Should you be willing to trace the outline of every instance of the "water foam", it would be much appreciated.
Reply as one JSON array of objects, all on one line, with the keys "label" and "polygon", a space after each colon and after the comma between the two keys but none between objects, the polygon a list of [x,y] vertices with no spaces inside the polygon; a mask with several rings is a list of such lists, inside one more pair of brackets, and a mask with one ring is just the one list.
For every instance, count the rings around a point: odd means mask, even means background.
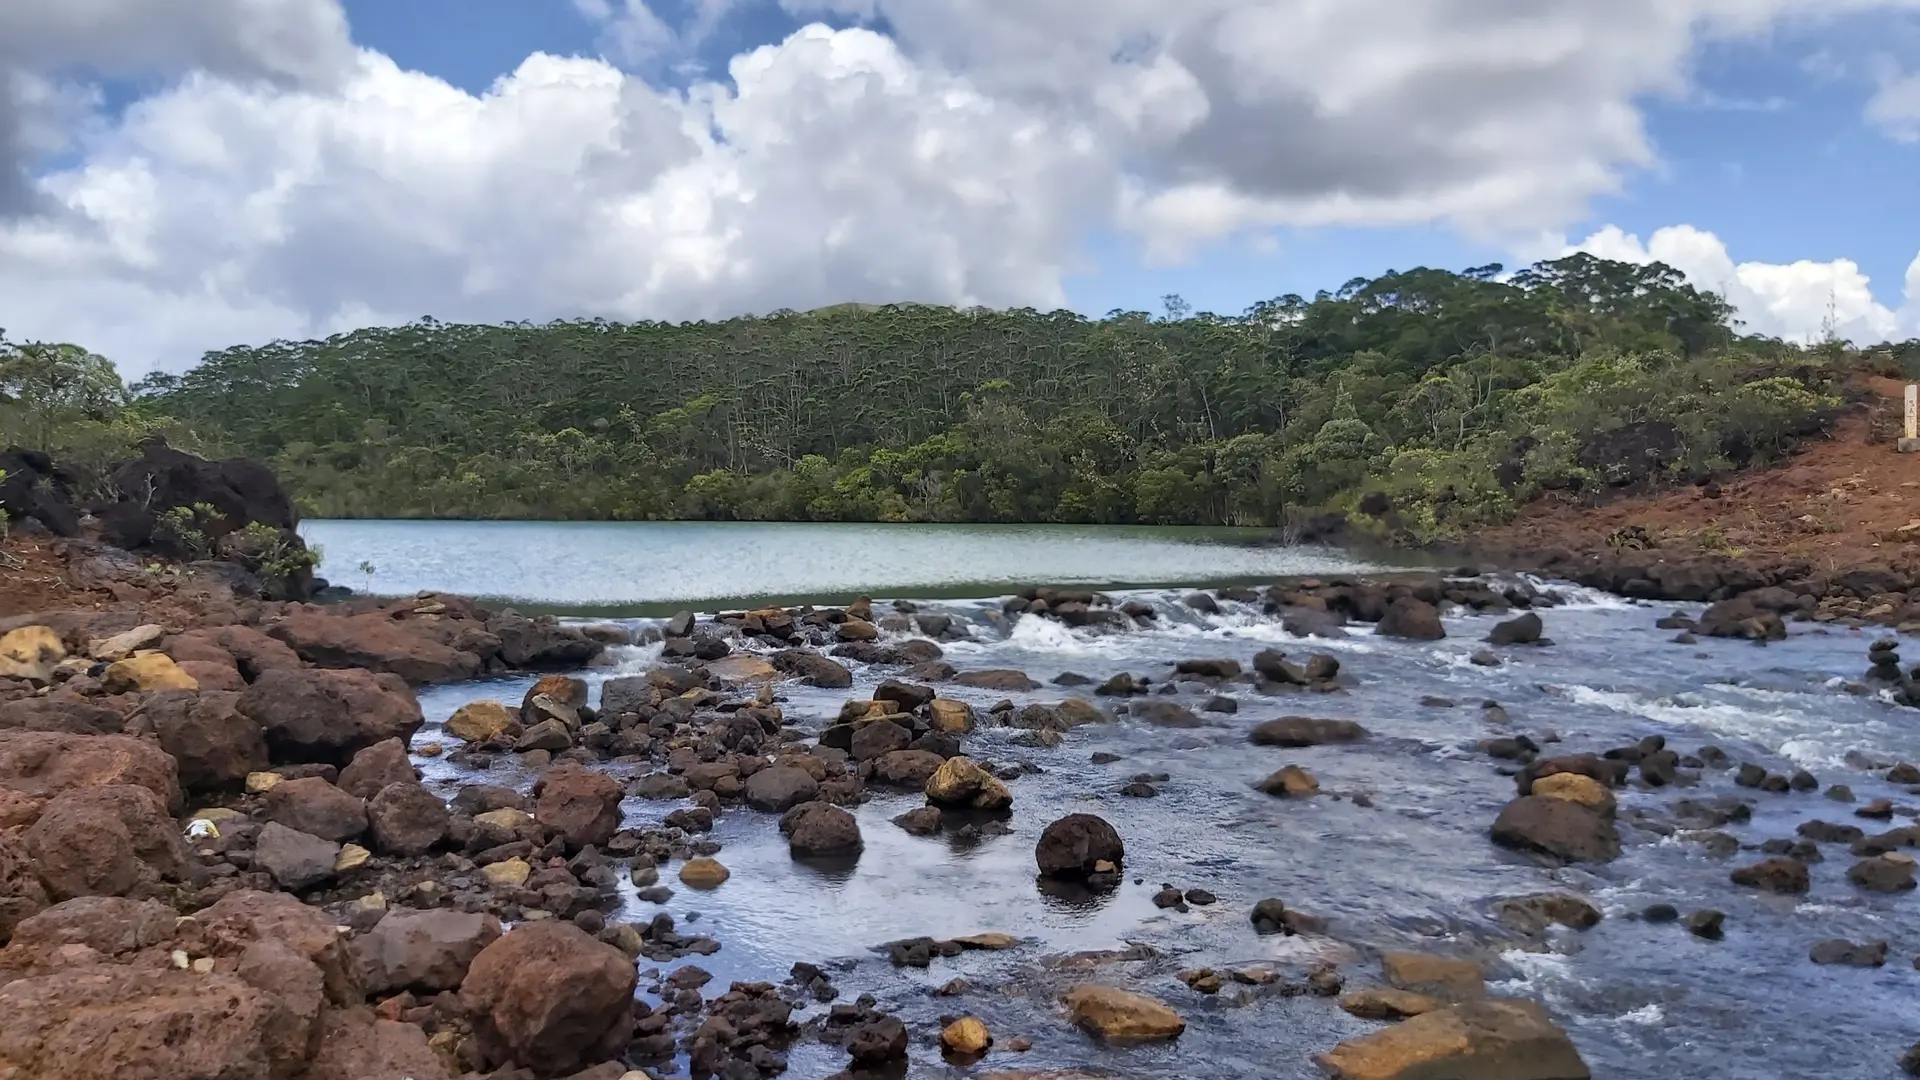
[{"label": "water foam", "polygon": [[1747,708],[1737,704],[1712,700],[1696,692],[1654,697],[1577,685],[1556,687],[1576,704],[1601,708],[1677,727],[1696,729],[1763,745],[1798,765],[1809,768],[1842,767],[1847,750],[1881,750],[1890,731],[1886,724],[1872,721],[1842,726],[1820,716],[1820,702],[1810,695],[1771,690],[1747,695],[1786,707],[1769,710]]}]

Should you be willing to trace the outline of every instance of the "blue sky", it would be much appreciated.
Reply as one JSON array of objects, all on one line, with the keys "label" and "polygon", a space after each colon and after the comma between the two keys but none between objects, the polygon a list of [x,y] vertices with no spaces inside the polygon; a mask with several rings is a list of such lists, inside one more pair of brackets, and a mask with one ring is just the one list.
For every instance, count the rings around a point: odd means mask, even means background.
[{"label": "blue sky", "polygon": [[[1695,56],[1696,92],[1680,101],[1656,94],[1643,99],[1646,122],[1662,161],[1658,169],[1633,174],[1621,194],[1597,198],[1587,219],[1569,224],[1566,235],[1576,239],[1609,224],[1644,237],[1662,227],[1685,222],[1718,235],[1740,260],[1773,263],[1851,258],[1877,286],[1894,290],[1920,245],[1920,144],[1898,142],[1862,122],[1862,104],[1872,89],[1858,59],[1886,49],[1920,56],[1920,13],[1710,45]],[[1350,278],[1426,264],[1455,269],[1496,261],[1515,264],[1513,253],[1432,228],[1338,228],[1276,233],[1273,246],[1240,241],[1211,245],[1180,266],[1144,265],[1138,242],[1114,232],[1087,237],[1088,271],[1066,279],[1071,304],[1092,315],[1116,308],[1159,310],[1161,296],[1178,292],[1198,308],[1234,313],[1268,296],[1335,288]],[[594,55],[599,29],[566,0],[345,0],[356,41],[478,94],[535,50]],[[771,3],[736,8],[689,59],[711,78],[738,51],[779,40],[802,24]],[[667,24],[679,25],[694,15],[688,0],[669,0],[653,8]],[[653,82],[684,85],[688,67],[647,70]],[[1831,71],[1851,57],[1853,71]]]}]

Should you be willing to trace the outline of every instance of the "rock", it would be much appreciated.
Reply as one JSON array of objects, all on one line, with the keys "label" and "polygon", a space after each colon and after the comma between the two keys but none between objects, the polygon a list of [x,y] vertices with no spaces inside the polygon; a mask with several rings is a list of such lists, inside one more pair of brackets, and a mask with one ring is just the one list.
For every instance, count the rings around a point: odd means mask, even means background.
[{"label": "rock", "polygon": [[370,997],[405,991],[427,994],[459,988],[476,956],[503,935],[501,924],[493,915],[444,909],[421,911],[395,909],[387,912],[372,929],[350,941],[348,950],[361,985]]},{"label": "rock", "polygon": [[1809,960],[1816,965],[1834,965],[1877,968],[1885,965],[1889,948],[1889,942],[1881,940],[1859,944],[1841,939],[1829,939],[1817,943],[1810,949]]},{"label": "rock", "polygon": [[1575,773],[1559,773],[1534,779],[1531,788],[1532,795],[1565,800],[1584,807],[1605,818],[1613,818],[1617,805],[1615,797],[1609,789],[1591,777]]},{"label": "rock", "polygon": [[339,842],[355,839],[365,833],[368,824],[365,803],[318,776],[283,781],[265,794],[263,804],[267,818],[293,829],[332,841]]},{"label": "rock", "polygon": [[452,1072],[419,1025],[380,1018],[364,1007],[329,1012],[321,1021],[321,1049],[303,1080],[452,1080]]},{"label": "rock", "polygon": [[476,954],[459,988],[459,1004],[471,1019],[478,1053],[489,1065],[516,1063],[558,1076],[621,1055],[631,1036],[637,974],[633,962],[618,949],[593,939],[568,922],[549,921],[520,924]]},{"label": "rock", "polygon": [[254,866],[267,872],[281,888],[291,891],[303,891],[332,879],[342,845],[274,822],[269,822],[261,828],[255,841]]},{"label": "rock", "polygon": [[1438,640],[1444,638],[1445,634],[1438,610],[1431,604],[1411,596],[1402,596],[1392,602],[1376,625],[1375,634],[1409,640]]},{"label": "rock", "polygon": [[1806,865],[1799,860],[1785,857],[1776,857],[1732,871],[1730,876],[1734,884],[1781,894],[1801,894],[1810,890],[1810,876]]},{"label": "rock", "polygon": [[882,682],[873,693],[873,700],[893,703],[899,707],[894,711],[911,713],[935,700],[935,691],[930,687],[889,679]]},{"label": "rock", "polygon": [[782,672],[817,687],[828,689],[843,689],[852,686],[852,675],[849,669],[833,660],[807,649],[787,649],[773,654],[770,658],[771,663]]},{"label": "rock", "polygon": [[1495,910],[1502,923],[1526,933],[1539,934],[1555,924],[1578,930],[1589,929],[1603,921],[1603,912],[1589,901],[1581,897],[1565,893],[1542,893],[1529,896],[1504,899],[1495,904]]},{"label": "rock", "polygon": [[955,1055],[970,1057],[982,1055],[992,1046],[993,1040],[987,1025],[976,1017],[966,1016],[947,1024],[941,1031],[940,1039],[943,1049]]},{"label": "rock", "polygon": [[18,1077],[69,1080],[129,1080],[138,1076],[155,1080],[270,1080],[297,1075],[306,1063],[309,1044],[304,1032],[293,1031],[277,1000],[234,975],[94,964],[12,982],[0,988],[0,1061]]},{"label": "rock", "polygon": [[266,941],[285,945],[321,971],[327,999],[337,1004],[358,1002],[363,997],[353,975],[343,939],[332,917],[286,894],[243,890],[225,894],[217,903],[194,914],[203,939],[216,955],[232,954]]},{"label": "rock", "polygon": [[372,851],[357,844],[350,843],[341,845],[339,854],[334,863],[333,869],[336,875],[346,874],[365,866],[371,859]]},{"label": "rock", "polygon": [[1317,781],[1307,770],[1288,764],[1255,785],[1258,790],[1273,796],[1303,798],[1318,794],[1320,788]]},{"label": "rock", "polygon": [[102,677],[102,687],[108,693],[141,693],[165,691],[198,691],[199,683],[179,668],[171,658],[161,653],[151,652],[130,657],[109,665]]},{"label": "rock", "polygon": [[942,817],[939,807],[925,806],[896,816],[891,821],[913,836],[928,836],[937,833],[941,829]]},{"label": "rock", "polygon": [[907,749],[912,741],[912,734],[905,727],[887,720],[872,720],[856,726],[851,737],[850,754],[856,762],[876,759],[886,754]]},{"label": "rock", "polygon": [[1023,672],[1015,670],[994,669],[960,672],[952,680],[959,685],[980,689],[1003,692],[1023,692],[1041,689],[1041,685]]},{"label": "rock", "polygon": [[1348,1040],[1314,1059],[1333,1080],[1493,1080],[1590,1080],[1592,1075],[1569,1038],[1536,1003],[1509,999],[1472,1002],[1424,1013],[1399,1024]]},{"label": "rock", "polygon": [[1124,844],[1112,826],[1102,818],[1088,814],[1071,814],[1048,825],[1036,845],[1035,856],[1040,873],[1048,878],[1085,879],[1100,871],[1100,864],[1107,863],[1114,869],[1124,866]]},{"label": "rock", "polygon": [[1344,1011],[1363,1019],[1382,1021],[1397,1021],[1431,1012],[1445,1007],[1445,1002],[1425,995],[1392,988],[1372,988],[1346,994],[1339,999],[1338,1004]]},{"label": "rock", "polygon": [[947,759],[931,751],[910,749],[891,752],[874,761],[872,783],[909,790],[924,790],[927,783]]},{"label": "rock", "polygon": [[542,773],[534,785],[534,817],[537,822],[559,833],[571,851],[590,846],[604,846],[620,828],[622,818],[620,806],[623,795],[619,784],[609,776],[569,763],[553,767]]},{"label": "rock", "polygon": [[49,731],[0,731],[0,787],[29,796],[48,799],[66,791],[111,785],[130,784],[147,788],[154,793],[171,813],[181,807],[183,799],[175,760],[152,741],[121,735],[68,735]]},{"label": "rock", "polygon": [[1144,699],[1133,702],[1127,709],[1128,714],[1135,719],[1158,727],[1175,728],[1198,728],[1203,723],[1191,710],[1175,702],[1155,699]]},{"label": "rock", "polygon": [[1489,633],[1487,640],[1491,645],[1503,646],[1539,644],[1543,631],[1543,624],[1539,614],[1529,611],[1511,619],[1496,624]]},{"label": "rock", "polygon": [[319,668],[393,675],[411,685],[453,683],[472,679],[481,674],[484,662],[479,654],[438,639],[436,625],[409,618],[394,618],[382,610],[353,615],[305,611],[284,616],[266,625],[267,632],[290,647],[299,657]]},{"label": "rock", "polygon": [[1175,669],[1177,673],[1224,680],[1236,678],[1242,673],[1242,667],[1238,661],[1230,659],[1190,659],[1178,661]]},{"label": "rock", "polygon": [[1105,986],[1083,984],[1073,988],[1065,995],[1064,1002],[1073,1023],[1105,1042],[1114,1045],[1131,1045],[1176,1039],[1185,1029],[1185,1022],[1175,1011],[1156,999]]},{"label": "rock", "polygon": [[1359,741],[1365,739],[1368,733],[1361,725],[1352,721],[1291,716],[1267,721],[1256,726],[1249,734],[1249,741],[1256,745],[1286,748],[1298,748]]},{"label": "rock", "polygon": [[50,800],[35,823],[21,834],[24,847],[50,898],[57,901],[80,896],[117,896],[167,880],[179,880],[185,872],[186,853],[178,830],[159,798],[147,788],[123,784],[66,791]]},{"label": "rock", "polygon": [[1012,795],[1004,784],[966,757],[956,756],[945,761],[928,780],[925,789],[926,798],[935,805],[990,811],[1002,811],[1012,806]]},{"label": "rock", "polygon": [[374,849],[388,855],[405,857],[425,855],[446,838],[451,821],[449,811],[443,802],[414,779],[387,784],[369,801],[366,808]]},{"label": "rock", "polygon": [[1287,910],[1281,900],[1269,898],[1257,902],[1251,911],[1250,919],[1257,933],[1264,935],[1286,933],[1290,933],[1286,920]]},{"label": "rock", "polygon": [[1903,857],[1883,854],[1859,860],[1849,869],[1848,880],[1857,887],[1871,892],[1892,893],[1914,890],[1916,883],[1914,862]]},{"label": "rock", "polygon": [[819,784],[805,770],[789,765],[775,765],[756,772],[745,781],[745,801],[750,808],[767,813],[783,813],[796,806],[812,801],[819,793]]},{"label": "rock", "polygon": [[717,888],[731,876],[727,868],[714,859],[707,857],[697,857],[688,860],[682,867],[679,873],[679,879],[689,887],[705,891]]},{"label": "rock", "polygon": [[1070,729],[1085,725],[1107,723],[1111,719],[1107,713],[1091,702],[1082,698],[1068,698],[1060,702],[1047,707],[1055,724],[1064,729]]},{"label": "rock", "polygon": [[573,747],[573,733],[565,723],[557,719],[545,719],[525,729],[515,742],[514,747],[516,752],[544,751],[550,754],[561,753]]},{"label": "rock", "polygon": [[1708,940],[1722,940],[1725,915],[1717,910],[1702,909],[1689,913],[1684,920],[1685,927],[1692,935]]},{"label": "rock", "polygon": [[1620,854],[1620,843],[1613,822],[1577,803],[1562,799],[1530,794],[1513,800],[1501,812],[1490,830],[1493,841],[1500,846],[1545,856],[1560,863],[1611,861]]},{"label": "rock", "polygon": [[930,719],[933,730],[953,734],[968,734],[974,729],[975,719],[972,707],[967,703],[950,699],[935,698],[930,704]]},{"label": "rock", "polygon": [[424,721],[417,701],[405,682],[395,675],[356,670],[299,670],[266,670],[237,701],[237,710],[260,725],[273,760],[296,763],[320,762],[342,767],[360,750],[395,737],[405,745]]},{"label": "rock", "polygon": [[204,791],[230,787],[242,783],[249,773],[266,769],[270,759],[260,726],[237,710],[238,693],[210,691],[200,693],[169,692],[150,695],[143,708],[161,747],[177,761],[180,784],[189,790]]},{"label": "rock", "polygon": [[1397,989],[1430,995],[1454,1001],[1477,999],[1486,996],[1484,976],[1479,965],[1470,961],[1410,952],[1391,952],[1381,955],[1382,975],[1389,984]]},{"label": "rock", "polygon": [[456,710],[443,726],[447,733],[466,742],[488,742],[517,736],[520,726],[500,701],[481,700],[467,703]]},{"label": "rock", "polygon": [[340,772],[337,785],[342,790],[363,799],[370,799],[389,784],[417,782],[418,775],[411,762],[405,745],[397,738],[382,741],[357,752],[348,766]]},{"label": "rock", "polygon": [[907,1057],[909,1038],[905,1024],[897,1017],[881,1014],[864,1022],[851,1033],[845,1044],[854,1065],[872,1068],[886,1066],[890,1063],[904,1062]]},{"label": "rock", "polygon": [[825,802],[811,802],[795,807],[782,817],[780,828],[789,837],[790,853],[795,858],[841,856],[858,853],[864,845],[856,819],[844,809]]},{"label": "rock", "polygon": [[116,897],[82,897],[66,900],[19,922],[11,931],[10,945],[20,952],[50,952],[64,945],[82,945],[110,958],[168,943],[174,936],[178,916],[167,904]]},{"label": "rock", "polygon": [[[125,721],[120,711],[83,701],[49,697],[31,697],[0,703],[0,730],[21,730],[86,735],[121,734],[125,727]],[[193,695],[177,695],[190,701]]]},{"label": "rock", "polygon": [[478,873],[491,887],[504,889],[518,888],[528,880],[531,874],[531,866],[523,859],[517,857],[485,865],[479,868]]},{"label": "rock", "polygon": [[30,625],[14,629],[0,636],[0,678],[21,679],[45,683],[51,680],[54,668],[68,655],[59,634],[47,626]]}]

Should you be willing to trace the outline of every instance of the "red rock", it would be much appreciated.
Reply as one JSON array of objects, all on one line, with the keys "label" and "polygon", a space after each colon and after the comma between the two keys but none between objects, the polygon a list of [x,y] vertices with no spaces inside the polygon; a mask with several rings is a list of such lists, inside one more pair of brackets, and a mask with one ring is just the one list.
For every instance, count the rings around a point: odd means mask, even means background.
[{"label": "red rock", "polygon": [[356,1008],[328,1013],[324,1021],[318,1053],[303,1080],[452,1080],[452,1074],[445,1062],[430,1048],[425,1032],[416,1025],[379,1018],[365,1008]]},{"label": "red rock", "polygon": [[501,923],[492,915],[439,909],[427,911],[393,909],[383,916],[373,929],[354,939],[348,947],[363,988],[369,996],[411,991],[429,994],[459,988],[478,953],[502,936]]},{"label": "red rock", "polygon": [[240,785],[249,773],[266,769],[269,763],[265,740],[258,724],[237,711],[238,693],[203,690],[196,692],[166,692],[148,696],[143,709],[162,748],[178,762],[180,784],[190,790],[208,790]]},{"label": "red rock", "polygon": [[459,1001],[472,1020],[474,1037],[482,1057],[491,1064],[516,1063],[554,1077],[619,1056],[631,1037],[634,991],[638,978],[634,963],[616,947],[596,941],[571,924],[548,921],[520,925],[482,950],[473,962],[459,990]]},{"label": "red rock", "polygon": [[0,704],[0,729],[56,732],[79,735],[120,734],[124,729],[124,718],[119,711],[87,701],[49,696],[27,698]]},{"label": "red rock", "polygon": [[303,669],[266,671],[238,700],[238,710],[261,725],[271,757],[278,763],[320,762],[345,767],[360,750],[388,739],[398,738],[404,746],[424,722],[417,699],[399,676],[358,670],[338,671]]},{"label": "red rock", "polygon": [[186,864],[186,854],[177,828],[158,798],[150,790],[128,784],[68,791],[50,800],[37,822],[22,835],[36,870],[54,900],[81,896],[124,895],[138,887],[149,887],[163,879],[180,879]]},{"label": "red rock", "polygon": [[387,785],[401,782],[412,783],[418,781],[418,775],[409,758],[405,744],[397,737],[374,744],[357,752],[351,762],[339,775],[338,786],[349,793],[364,799],[370,799]]},{"label": "red rock", "polygon": [[288,1040],[274,1031],[283,1014],[271,998],[236,976],[160,969],[92,965],[12,982],[0,989],[0,1063],[23,1080],[276,1080],[296,1074],[303,1057],[288,1053]]},{"label": "red rock", "polygon": [[319,777],[307,777],[281,782],[266,793],[263,802],[267,818],[293,829],[334,842],[343,842],[359,838],[368,828],[367,810],[363,801]]},{"label": "red rock", "polygon": [[177,913],[165,903],[104,896],[69,899],[21,921],[14,929],[10,945],[12,949],[51,951],[65,945],[83,945],[107,956],[116,956],[165,944],[174,934]]},{"label": "red rock", "polygon": [[558,831],[572,849],[606,844],[620,827],[622,790],[618,783],[605,775],[574,764],[564,764],[547,770],[536,780],[534,816],[538,823]]},{"label": "red rock", "polygon": [[14,837],[0,834],[0,940],[15,932],[19,923],[46,908],[49,902],[44,886],[34,871],[31,858],[24,844]]},{"label": "red rock", "polygon": [[235,962],[235,974],[272,1001],[273,1019],[268,1029],[267,1055],[274,1060],[308,1060],[319,1047],[320,1021],[327,1004],[324,977],[317,966],[284,941],[266,938],[244,948]]},{"label": "red rock", "polygon": [[355,669],[394,674],[415,685],[465,681],[479,675],[484,665],[481,655],[454,647],[441,639],[442,625],[418,619],[396,619],[380,612],[347,615],[324,612],[298,612],[274,621],[267,629],[303,659],[322,668]]},{"label": "red rock", "polygon": [[409,780],[390,784],[380,790],[366,805],[374,849],[383,853],[398,856],[424,855],[447,836],[451,816],[444,802],[416,781]]},{"label": "red rock", "polygon": [[206,955],[237,956],[260,941],[280,941],[317,967],[322,974],[328,999],[337,1004],[359,1003],[363,996],[333,918],[287,894],[242,890],[224,896],[212,906],[195,914],[193,932]]},{"label": "red rock", "polygon": [[177,812],[183,804],[176,761],[152,741],[121,735],[71,735],[48,732],[0,731],[0,786],[30,795],[49,798],[69,790],[123,784],[142,785],[158,795],[169,812]]},{"label": "red rock", "polygon": [[175,663],[179,669],[194,680],[199,690],[238,693],[245,690],[247,684],[237,669],[229,665],[202,661],[183,661]]},{"label": "red rock", "polygon": [[298,655],[284,643],[251,626],[237,624],[224,626],[199,628],[171,636],[162,648],[179,663],[194,661],[218,663],[234,668],[246,682],[253,682],[266,670],[297,669],[305,666]]}]

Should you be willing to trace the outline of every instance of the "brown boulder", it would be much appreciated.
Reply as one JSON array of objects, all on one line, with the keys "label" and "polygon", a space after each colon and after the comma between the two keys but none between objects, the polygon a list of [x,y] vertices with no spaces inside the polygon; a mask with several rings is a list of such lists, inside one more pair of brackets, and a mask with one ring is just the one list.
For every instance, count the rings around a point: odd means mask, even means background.
[{"label": "brown boulder", "polygon": [[1014,798],[1004,783],[965,756],[956,756],[945,761],[926,782],[925,794],[930,803],[941,806],[989,811],[1001,811],[1009,808]]},{"label": "brown boulder", "polygon": [[812,801],[818,795],[819,785],[812,775],[800,768],[788,765],[774,765],[754,773],[745,783],[745,800],[748,806],[756,810],[769,813],[782,813],[796,806]]},{"label": "brown boulder", "polygon": [[605,775],[574,764],[567,764],[548,769],[536,781],[533,793],[535,797],[534,816],[537,822],[560,833],[572,849],[605,845],[620,827],[622,791],[618,783]]},{"label": "brown boulder", "polygon": [[393,674],[414,685],[450,683],[472,679],[483,670],[483,657],[437,639],[438,625],[415,619],[397,619],[380,612],[346,615],[329,613],[299,612],[273,621],[266,631],[288,645],[302,659],[321,668],[354,669]]},{"label": "brown boulder", "polygon": [[283,642],[252,626],[234,624],[223,626],[188,630],[167,639],[163,650],[179,662],[197,661],[219,663],[234,667],[247,683],[254,682],[264,671],[280,669],[297,669],[305,666],[299,656]]},{"label": "brown boulder", "polygon": [[150,695],[143,708],[162,748],[178,762],[180,783],[187,789],[201,791],[241,784],[249,773],[267,769],[269,762],[266,743],[259,725],[237,711],[238,693],[203,691],[198,693],[174,692]]},{"label": "brown boulder", "polygon": [[67,791],[51,800],[33,826],[21,837],[51,898],[61,900],[81,896],[117,896],[164,879],[179,880],[185,869],[186,855],[180,834],[159,798],[146,788],[126,784]]},{"label": "brown boulder", "polygon": [[239,698],[238,710],[261,725],[271,757],[278,763],[323,763],[345,767],[360,750],[389,739],[399,739],[405,746],[424,720],[413,692],[398,676],[358,670],[268,670]]},{"label": "brown boulder", "polygon": [[1591,1073],[1568,1037],[1536,1003],[1513,1000],[1487,1000],[1427,1012],[1390,1027],[1345,1041],[1314,1060],[1335,1080],[1546,1080],[1590,1080]]},{"label": "brown boulder", "polygon": [[1297,748],[1359,741],[1368,737],[1366,729],[1354,721],[1294,716],[1287,716],[1264,722],[1256,726],[1249,734],[1249,741],[1255,745],[1289,748]]},{"label": "brown boulder", "polygon": [[70,1080],[277,1080],[295,1075],[305,1059],[277,1029],[285,1021],[275,1001],[237,976],[169,970],[95,965],[17,981],[0,988],[0,1062],[13,1077]]},{"label": "brown boulder", "polygon": [[124,717],[116,710],[85,701],[51,697],[33,697],[0,703],[0,730],[19,730],[53,732],[77,735],[120,734],[124,728]]},{"label": "brown boulder", "polygon": [[337,785],[343,790],[360,798],[369,799],[392,783],[415,783],[419,777],[408,755],[407,748],[399,738],[382,741],[357,752],[348,766],[340,771]]},{"label": "brown boulder", "polygon": [[1803,894],[1810,890],[1810,874],[1805,862],[1789,857],[1773,857],[1752,865],[1735,869],[1729,874],[1734,884],[1779,894]]},{"label": "brown boulder", "polygon": [[1376,625],[1375,634],[1409,640],[1439,640],[1446,636],[1438,609],[1431,604],[1411,596],[1402,596],[1392,602]]},{"label": "brown boulder", "polygon": [[475,957],[503,934],[499,920],[492,915],[443,909],[420,911],[391,909],[372,929],[354,939],[348,949],[364,991],[372,997],[406,990],[425,994],[458,989]]},{"label": "brown boulder", "polygon": [[1129,1045],[1171,1040],[1183,1033],[1186,1025],[1180,1016],[1160,1001],[1142,995],[1104,986],[1087,984],[1073,987],[1063,999],[1074,1024],[1105,1042],[1116,1045]]},{"label": "brown boulder", "polygon": [[319,1028],[319,1050],[302,1080],[453,1080],[450,1068],[429,1043],[426,1033],[416,1024],[383,1019],[363,1007],[327,1012]]},{"label": "brown boulder", "polygon": [[633,961],[615,947],[597,941],[569,923],[550,921],[522,924],[482,949],[472,962],[459,990],[459,1001],[470,1017],[479,1054],[490,1066],[513,1062],[544,1076],[560,1076],[615,1057],[624,1050],[631,1035],[637,973]]},{"label": "brown boulder", "polygon": [[90,896],[66,900],[20,922],[14,929],[10,945],[15,949],[49,951],[65,945],[83,945],[109,958],[167,943],[174,935],[177,916],[173,909],[164,903],[109,896]]},{"label": "brown boulder", "polygon": [[230,893],[194,916],[201,944],[210,956],[238,956],[257,943],[272,941],[284,944],[321,971],[327,998],[335,1004],[357,1003],[363,996],[353,972],[345,945],[331,916],[284,893],[242,890]]},{"label": "brown boulder", "polygon": [[909,790],[924,790],[927,783],[946,761],[940,754],[929,751],[907,749],[884,754],[874,761],[872,783]]},{"label": "brown boulder", "polygon": [[319,1048],[320,1020],[327,1003],[325,979],[317,966],[284,941],[269,938],[246,946],[234,961],[234,974],[270,999],[274,1015],[268,1030],[267,1054],[274,1060],[306,1060]]},{"label": "brown boulder", "polygon": [[176,761],[153,742],[122,735],[89,736],[29,731],[0,731],[0,785],[29,795],[50,798],[68,790],[123,784],[139,785],[154,792],[170,812],[178,811],[183,803]]},{"label": "brown boulder", "polygon": [[374,850],[399,857],[424,855],[446,838],[450,824],[450,814],[444,802],[415,780],[390,783],[368,801],[366,809]]},{"label": "brown boulder", "polygon": [[1534,794],[1515,799],[1503,809],[1491,828],[1492,840],[1500,846],[1545,856],[1560,863],[1608,862],[1620,855],[1620,842],[1613,823],[1581,804],[1564,799]]},{"label": "brown boulder", "polygon": [[266,793],[263,803],[267,818],[293,829],[334,842],[344,842],[358,838],[367,830],[368,822],[365,802],[318,777],[305,777],[279,783]]},{"label": "brown boulder", "polygon": [[852,672],[843,665],[827,657],[806,649],[785,649],[771,655],[770,662],[781,672],[820,688],[829,689],[842,689],[852,686]]},{"label": "brown boulder", "polygon": [[1086,878],[1101,870],[1100,863],[1112,864],[1110,870],[1117,870],[1124,865],[1124,845],[1116,830],[1102,818],[1089,814],[1071,814],[1048,825],[1036,845],[1035,857],[1040,873],[1045,876],[1059,878]]},{"label": "brown boulder", "polygon": [[856,819],[844,809],[824,802],[810,802],[795,807],[782,817],[780,828],[789,838],[790,854],[796,858],[851,855],[863,850],[863,841]]},{"label": "brown boulder", "polygon": [[1041,689],[1041,685],[1025,673],[1017,670],[996,669],[960,672],[952,679],[957,684],[973,688],[1005,692],[1021,692]]},{"label": "brown boulder", "polygon": [[15,837],[0,834],[0,941],[16,932],[18,924],[46,908],[49,900],[44,886],[34,871],[32,860],[24,844]]}]

